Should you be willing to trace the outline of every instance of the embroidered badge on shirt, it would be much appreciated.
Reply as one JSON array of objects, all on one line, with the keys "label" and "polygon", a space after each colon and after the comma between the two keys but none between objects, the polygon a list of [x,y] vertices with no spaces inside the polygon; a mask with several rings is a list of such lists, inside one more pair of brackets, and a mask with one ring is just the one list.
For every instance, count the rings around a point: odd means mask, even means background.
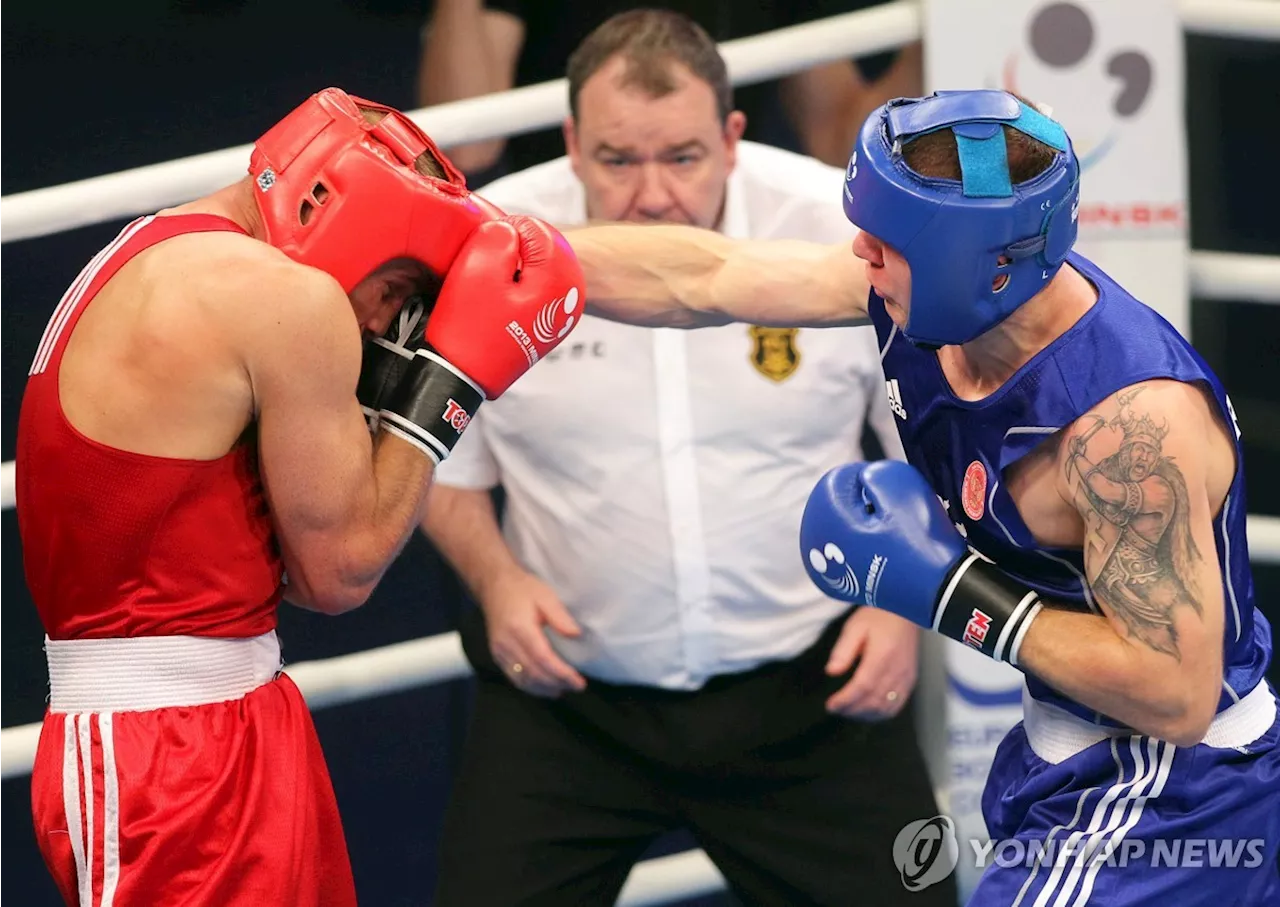
[{"label": "embroidered badge on shirt", "polygon": [[974,460],[969,465],[964,475],[961,494],[962,504],[964,511],[969,518],[975,521],[981,520],[985,512],[985,501],[987,485],[987,475],[984,465],[978,460]]},{"label": "embroidered badge on shirt", "polygon": [[756,369],[764,376],[776,382],[784,381],[797,370],[801,357],[796,345],[797,328],[782,328],[751,326],[749,332],[752,342],[751,360]]}]

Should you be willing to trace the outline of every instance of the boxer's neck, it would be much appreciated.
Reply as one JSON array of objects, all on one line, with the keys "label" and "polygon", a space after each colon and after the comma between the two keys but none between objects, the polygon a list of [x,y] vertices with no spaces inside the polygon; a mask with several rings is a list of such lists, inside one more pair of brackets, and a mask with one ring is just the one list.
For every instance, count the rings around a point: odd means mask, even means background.
[{"label": "boxer's neck", "polygon": [[1021,306],[997,326],[964,345],[945,347],[939,351],[939,358],[954,392],[963,399],[974,400],[982,399],[998,389],[1037,354],[1072,327],[1098,300],[1097,290],[1090,282],[1069,265],[1064,265],[1045,289]]},{"label": "boxer's neck", "polygon": [[266,241],[267,237],[253,192],[251,177],[246,177],[233,184],[195,201],[158,212],[162,215],[193,214],[197,213],[217,215],[232,221],[255,239]]}]

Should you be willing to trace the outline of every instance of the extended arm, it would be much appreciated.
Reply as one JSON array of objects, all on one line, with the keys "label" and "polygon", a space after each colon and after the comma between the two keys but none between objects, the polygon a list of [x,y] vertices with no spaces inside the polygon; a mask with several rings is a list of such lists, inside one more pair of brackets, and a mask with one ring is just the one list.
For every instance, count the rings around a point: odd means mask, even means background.
[{"label": "extended arm", "polygon": [[718,325],[737,321],[761,325],[822,327],[865,323],[869,288],[863,263],[854,256],[849,243],[825,245],[795,240],[734,240],[712,231],[677,225],[656,226],[611,224],[587,226],[565,232],[587,276],[587,312],[612,320],[639,325],[690,328]]}]

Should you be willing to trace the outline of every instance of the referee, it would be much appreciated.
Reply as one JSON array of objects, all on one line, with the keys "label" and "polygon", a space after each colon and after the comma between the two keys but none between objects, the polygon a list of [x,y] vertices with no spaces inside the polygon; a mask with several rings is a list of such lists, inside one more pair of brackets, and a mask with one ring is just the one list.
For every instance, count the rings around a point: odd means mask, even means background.
[{"label": "referee", "polygon": [[[478,415],[438,473],[422,525],[481,605],[462,634],[479,679],[474,711],[445,823],[437,907],[612,905],[635,860],[666,830],[689,828],[744,903],[755,905],[956,904],[950,882],[913,893],[904,888],[891,853],[902,826],[938,813],[907,705],[916,679],[918,631],[897,616],[871,608],[850,612],[817,591],[805,576],[795,541],[805,500],[817,476],[860,455],[864,423],[889,455],[902,455],[870,327],[813,331],[742,324],[698,331],[647,330],[588,317],[558,351]],[[692,223],[739,237],[840,241],[853,236],[839,204],[843,171],[788,152],[740,140],[746,119],[734,109],[724,62],[704,30],[673,11],[637,10],[612,17],[588,36],[568,61],[571,115],[564,128],[567,156],[490,183],[484,196],[508,212],[532,214],[564,227],[592,219]],[[490,492],[502,486],[506,518],[499,524]]]}]

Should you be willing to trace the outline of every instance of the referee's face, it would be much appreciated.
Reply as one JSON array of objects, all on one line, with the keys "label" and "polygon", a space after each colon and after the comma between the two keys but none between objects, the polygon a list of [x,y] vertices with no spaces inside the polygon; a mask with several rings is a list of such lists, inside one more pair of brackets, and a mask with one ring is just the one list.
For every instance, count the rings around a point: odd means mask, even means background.
[{"label": "referee's face", "polygon": [[670,64],[672,90],[656,97],[645,88],[627,83],[625,60],[618,56],[604,65],[583,84],[578,97],[578,117],[565,122],[567,152],[586,193],[588,215],[594,219],[639,222],[673,222],[712,228],[719,224],[727,180],[736,160],[736,146],[745,126],[745,115],[734,110],[723,123],[718,116],[714,90],[679,63]]}]

